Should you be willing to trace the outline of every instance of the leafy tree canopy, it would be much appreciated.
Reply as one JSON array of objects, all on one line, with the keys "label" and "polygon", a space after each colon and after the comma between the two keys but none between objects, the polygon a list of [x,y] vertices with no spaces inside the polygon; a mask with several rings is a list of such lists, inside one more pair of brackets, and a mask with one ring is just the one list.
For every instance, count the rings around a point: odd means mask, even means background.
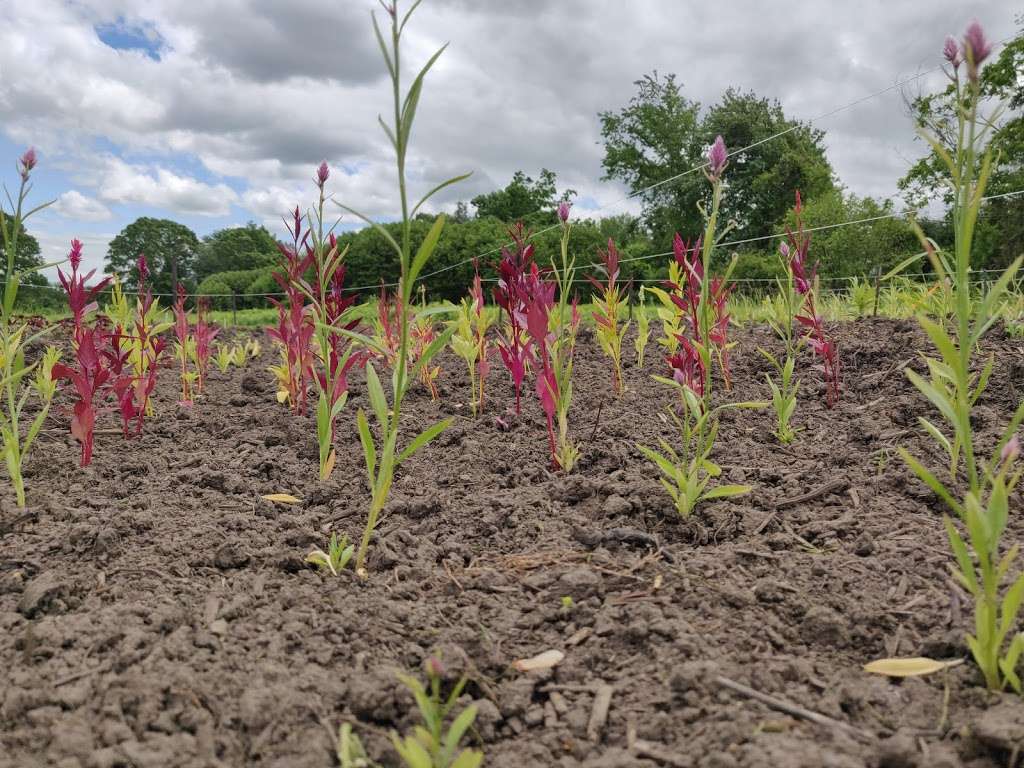
[{"label": "leafy tree canopy", "polygon": [[200,249],[200,243],[194,232],[184,225],[170,220],[141,217],[124,228],[110,243],[105,264],[109,273],[118,275],[129,289],[136,288],[138,276],[136,262],[140,252],[145,254],[151,274],[151,284],[155,293],[172,293],[177,281],[191,285],[194,277],[194,265]]},{"label": "leafy tree canopy", "polygon": [[250,221],[246,226],[221,229],[204,237],[195,264],[195,276],[197,281],[201,281],[210,275],[221,272],[251,270],[274,263],[278,254],[276,239],[266,228]]},{"label": "leafy tree canopy", "polygon": [[675,232],[692,237],[704,229],[698,205],[708,203],[708,186],[700,172],[691,170],[703,162],[706,149],[719,134],[731,151],[756,144],[753,148],[731,158],[726,173],[727,188],[722,215],[737,222],[736,238],[756,237],[770,234],[787,209],[795,188],[800,188],[807,199],[835,190],[834,174],[824,152],[823,132],[786,117],[779,103],[731,88],[725,92],[720,102],[703,112],[700,103],[686,98],[674,74],[661,77],[656,71],[635,82],[638,92],[623,109],[599,113],[605,146],[603,165],[606,179],[619,179],[642,200],[644,219],[658,248],[667,246]]}]

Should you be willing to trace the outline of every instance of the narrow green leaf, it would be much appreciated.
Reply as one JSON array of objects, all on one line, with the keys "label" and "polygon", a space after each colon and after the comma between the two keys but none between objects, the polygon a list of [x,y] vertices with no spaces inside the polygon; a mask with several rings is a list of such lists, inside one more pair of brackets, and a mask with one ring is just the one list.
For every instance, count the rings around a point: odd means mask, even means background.
[{"label": "narrow green leaf", "polygon": [[357,427],[362,445],[368,476],[370,489],[372,490],[376,483],[376,449],[374,441],[364,410],[360,408],[357,413]]},{"label": "narrow green leaf", "polygon": [[387,429],[388,419],[388,407],[386,397],[374,366],[370,361],[366,366],[366,376],[368,396],[376,419],[383,429]]},{"label": "narrow green leaf", "polygon": [[415,282],[424,265],[435,249],[445,224],[446,218],[444,214],[440,214],[436,218],[414,257],[408,278],[411,283]]},{"label": "narrow green leaf", "polygon": [[403,450],[396,460],[396,466],[413,455],[418,450],[434,439],[452,423],[452,419],[449,418],[436,423],[422,432]]}]

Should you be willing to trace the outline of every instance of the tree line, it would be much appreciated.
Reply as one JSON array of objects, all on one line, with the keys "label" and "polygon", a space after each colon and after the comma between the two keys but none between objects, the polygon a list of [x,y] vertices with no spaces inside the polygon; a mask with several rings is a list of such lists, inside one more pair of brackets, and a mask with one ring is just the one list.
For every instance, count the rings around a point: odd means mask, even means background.
[{"label": "tree line", "polygon": [[[823,277],[866,275],[876,269],[888,270],[921,247],[894,202],[860,197],[845,190],[825,154],[824,132],[786,116],[779,102],[731,88],[709,107],[688,98],[677,77],[653,72],[636,81],[636,93],[627,105],[598,114],[604,146],[603,178],[623,183],[641,204],[640,214],[591,219],[577,206],[572,244],[582,276],[608,238],[614,239],[623,257],[623,279],[648,280],[664,277],[667,258],[645,259],[647,255],[670,251],[675,232],[691,238],[701,233],[699,206],[706,203],[707,186],[693,169],[701,164],[706,147],[720,134],[730,149],[753,147],[730,160],[723,217],[733,227],[726,241],[747,241],[719,249],[723,259],[737,256],[736,279],[769,280],[779,273],[775,236],[793,221],[794,190],[802,191],[805,224],[813,229],[865,218],[874,221],[815,232],[811,252]],[[214,302],[222,306],[265,306],[265,299],[247,294],[272,294],[278,290],[272,276],[279,254],[275,235],[256,223],[219,230],[201,238],[184,225],[170,220],[142,217],[125,227],[110,243],[105,267],[133,288],[137,254],[146,253],[156,293],[170,293],[177,281],[202,294],[236,295]],[[558,251],[558,235],[552,226],[558,202],[575,199],[576,191],[559,187],[556,172],[542,168],[536,178],[518,170],[504,187],[457,204],[438,245],[431,274],[423,280],[426,298],[456,300],[465,294],[476,264],[484,278],[492,278],[510,225],[521,220],[538,235],[533,240],[541,264]],[[993,195],[1024,188],[1024,35],[1018,35],[984,71],[985,110],[1000,102],[1008,106],[995,137],[999,152],[989,188]],[[1000,269],[1024,249],[1024,196],[1002,198],[986,204],[976,239],[975,266]],[[369,227],[339,235],[341,246],[347,248],[347,283],[370,295],[397,273],[398,265],[380,233]],[[929,150],[898,183],[906,206],[917,206],[942,193],[946,184],[936,152]],[[952,120],[952,93],[948,90],[908,99],[907,111],[918,123],[938,115]],[[942,244],[953,241],[948,217],[922,221],[926,232]],[[18,267],[40,263],[38,243],[30,236],[21,239]],[[423,213],[413,223],[414,245],[425,236],[434,217]]]}]

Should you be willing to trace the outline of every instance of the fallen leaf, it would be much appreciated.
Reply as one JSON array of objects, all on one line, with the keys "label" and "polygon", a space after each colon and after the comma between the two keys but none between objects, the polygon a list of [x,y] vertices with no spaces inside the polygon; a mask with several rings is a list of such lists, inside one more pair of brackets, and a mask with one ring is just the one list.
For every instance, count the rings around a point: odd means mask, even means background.
[{"label": "fallen leaf", "polygon": [[289,494],[281,493],[263,495],[261,498],[268,501],[276,503],[291,504],[297,504],[301,502],[301,500]]},{"label": "fallen leaf", "polygon": [[512,667],[521,672],[535,671],[553,668],[564,659],[564,653],[558,650],[551,649],[528,659],[521,659],[513,662]]},{"label": "fallen leaf", "polygon": [[883,675],[891,677],[908,677],[928,675],[961,664],[963,660],[940,661],[924,657],[910,657],[906,658],[889,658],[878,660],[864,665],[864,670],[870,673]]}]

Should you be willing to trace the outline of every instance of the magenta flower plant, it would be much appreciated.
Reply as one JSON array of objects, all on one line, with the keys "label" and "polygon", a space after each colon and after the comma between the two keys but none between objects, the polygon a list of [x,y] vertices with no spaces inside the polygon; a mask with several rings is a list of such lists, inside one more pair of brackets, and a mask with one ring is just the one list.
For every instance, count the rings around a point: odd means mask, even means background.
[{"label": "magenta flower plant", "polygon": [[[13,197],[5,187],[6,198],[13,207],[8,211],[0,202],[0,237],[3,247],[4,285],[0,310],[0,428],[3,457],[19,507],[26,505],[22,466],[47,416],[55,390],[52,373],[59,355],[55,348],[48,348],[38,363],[26,364],[26,351],[48,332],[47,328],[30,334],[28,324],[15,319],[14,310],[19,286],[24,274],[16,268],[16,256],[25,221],[34,214],[50,205],[53,201],[30,207],[26,203],[32,188],[31,174],[37,163],[36,153],[30,147],[15,164],[21,187]],[[38,408],[26,427],[23,419],[25,407],[34,393]],[[35,369],[35,377],[29,375]]]},{"label": "magenta flower plant", "polygon": [[[726,344],[725,328],[729,320],[725,308],[729,275],[735,260],[730,265],[724,276],[716,280],[711,279],[711,262],[714,249],[732,226],[727,226],[718,232],[718,218],[723,190],[723,174],[728,164],[728,153],[721,137],[717,137],[708,152],[705,173],[712,188],[711,209],[703,210],[706,223],[705,232],[693,248],[676,235],[674,268],[669,271],[680,282],[667,284],[671,292],[653,290],[667,307],[662,317],[667,330],[674,333],[677,346],[666,359],[672,374],[671,378],[656,376],[657,380],[673,388],[679,396],[678,408],[668,408],[668,416],[678,433],[678,448],[660,438],[660,451],[638,444],[637,449],[659,469],[661,483],[671,497],[680,516],[688,517],[702,501],[732,497],[750,492],[751,488],[745,485],[715,484],[722,470],[711,458],[719,428],[720,414],[726,409],[763,407],[764,403],[752,402],[712,405],[712,364],[716,343]],[[672,307],[677,317],[665,317]]]},{"label": "magenta flower plant", "polygon": [[[954,143],[944,146],[936,126],[923,126],[921,133],[948,168],[948,180],[952,193],[953,253],[944,252],[917,227],[917,232],[939,278],[952,284],[955,311],[951,329],[943,319],[918,318],[939,356],[926,359],[930,371],[927,378],[907,368],[906,376],[941,417],[937,423],[921,416],[918,421],[948,458],[949,479],[943,480],[904,448],[899,451],[912,472],[942,500],[954,516],[944,518],[956,564],[955,577],[974,599],[974,631],[967,635],[966,642],[987,686],[994,691],[1009,688],[1024,694],[1019,668],[1024,654],[1024,634],[1017,630],[1024,594],[1024,573],[1011,573],[1020,547],[1003,545],[1011,500],[1024,472],[1019,461],[1019,431],[1024,419],[1024,400],[985,459],[972,427],[973,408],[986,389],[995,361],[990,357],[978,373],[973,356],[987,330],[998,320],[1000,306],[1024,258],[1018,257],[979,299],[972,295],[971,260],[974,233],[993,159],[991,145],[986,145],[997,116],[979,116],[980,67],[992,50],[979,23],[971,22],[958,49],[947,39],[942,53],[953,68],[948,72],[953,88],[957,119]],[[960,62],[967,62],[967,81],[960,77]]]}]

